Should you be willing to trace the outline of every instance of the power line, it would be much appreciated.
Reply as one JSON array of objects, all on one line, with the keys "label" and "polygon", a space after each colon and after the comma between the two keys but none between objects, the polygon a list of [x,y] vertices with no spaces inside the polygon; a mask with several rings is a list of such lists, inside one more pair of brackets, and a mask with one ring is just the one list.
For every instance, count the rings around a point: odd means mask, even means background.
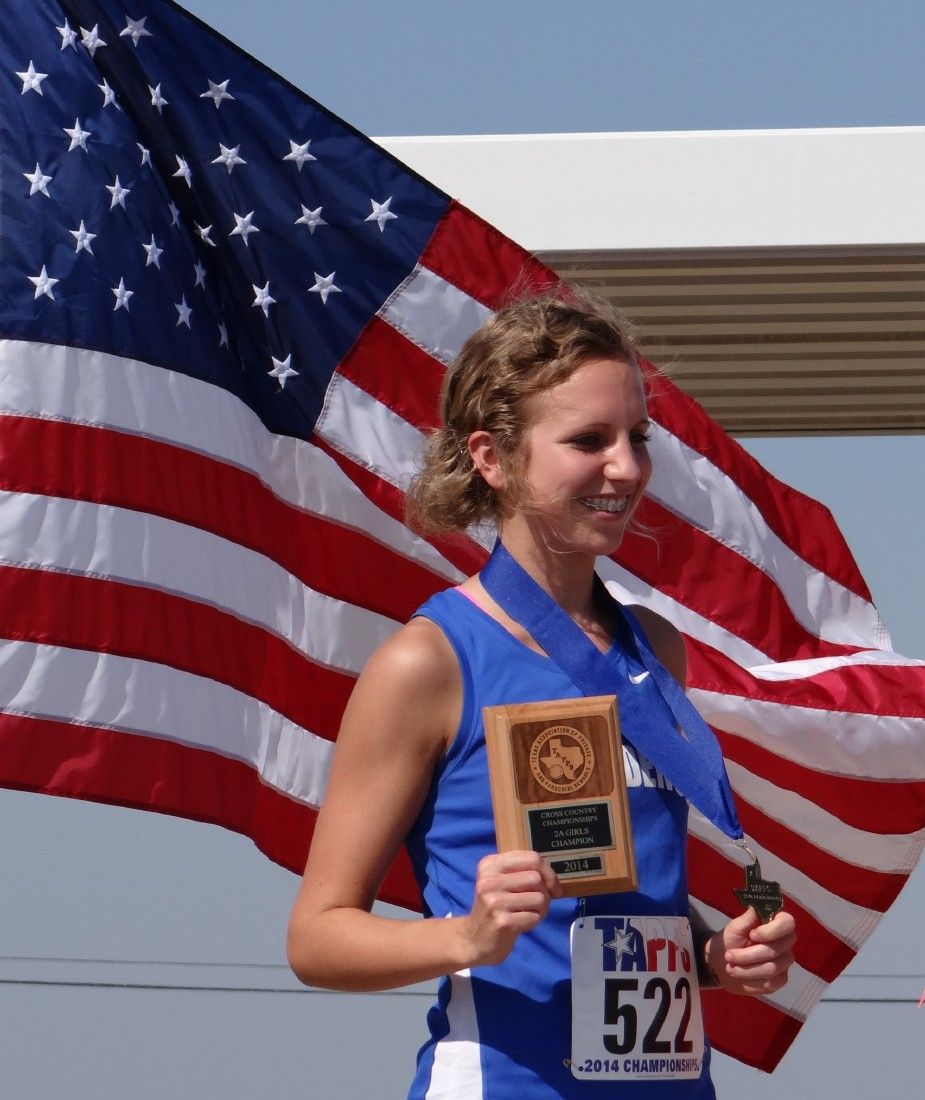
[{"label": "power line", "polygon": [[433,991],[402,989],[353,994],[310,987],[295,988],[191,985],[160,983],[122,982],[43,979],[20,979],[0,978],[0,985],[47,987],[115,989],[153,991],[289,994],[325,996],[405,996],[434,998]]},{"label": "power line", "polygon": [[[42,987],[216,993],[292,994],[314,996],[345,996],[341,992],[309,987],[289,987],[167,982],[114,981],[90,979],[0,978],[0,985],[31,987]],[[30,955],[0,955],[0,963],[58,964],[84,966],[108,966],[172,968],[234,969],[289,972],[289,966],[284,963],[273,963],[147,959],[126,959],[93,957]],[[819,1004],[862,1005],[919,1004],[917,997],[875,996],[822,996]],[[925,981],[925,974],[866,973],[844,975],[841,980]],[[377,991],[356,995],[369,996],[434,997],[435,991],[432,987],[421,989],[411,988]]]},{"label": "power line", "polygon": [[[117,982],[97,981],[25,979],[0,978],[0,985],[43,987],[110,989],[129,990],[187,992],[281,994],[311,996],[389,996],[433,998],[434,994],[431,990],[400,989],[353,994],[315,988],[281,988],[233,986],[187,985],[164,983]],[[854,1004],[863,1005],[896,1004],[918,1005],[916,997],[822,997],[819,1004]]]},{"label": "power line", "polygon": [[[0,955],[0,962],[29,962],[106,965],[180,967],[263,969],[289,971],[289,966],[285,963],[269,963],[226,961],[201,961],[158,959],[130,959],[35,955]],[[853,973],[840,975],[839,981],[864,979],[889,980],[906,980],[925,981],[925,973]]]},{"label": "power line", "polygon": [[30,962],[109,965],[181,967],[241,968],[289,970],[288,964],[282,963],[227,962],[217,961],[163,960],[149,959],[125,959],[59,956],[25,955],[0,955],[0,962]]}]

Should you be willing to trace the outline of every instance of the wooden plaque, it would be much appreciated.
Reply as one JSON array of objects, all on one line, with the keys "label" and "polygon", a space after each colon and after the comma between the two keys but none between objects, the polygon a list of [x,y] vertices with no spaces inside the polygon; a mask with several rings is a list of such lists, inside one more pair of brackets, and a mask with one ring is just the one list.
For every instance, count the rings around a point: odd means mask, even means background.
[{"label": "wooden plaque", "polygon": [[615,695],[485,707],[483,713],[498,850],[532,849],[544,855],[557,874],[568,897],[636,889],[637,878]]}]

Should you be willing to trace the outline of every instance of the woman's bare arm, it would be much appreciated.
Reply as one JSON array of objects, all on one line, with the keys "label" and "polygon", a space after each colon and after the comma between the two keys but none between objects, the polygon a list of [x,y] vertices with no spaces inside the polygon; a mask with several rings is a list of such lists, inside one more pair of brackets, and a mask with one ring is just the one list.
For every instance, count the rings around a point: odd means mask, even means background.
[{"label": "woman's bare arm", "polygon": [[464,917],[418,921],[390,919],[369,913],[380,883],[424,801],[434,770],[458,726],[462,691],[456,659],[442,632],[428,620],[416,619],[401,630],[374,655],[357,684],[344,716],[329,782],[300,889],[289,922],[288,950],[291,967],[304,983],[355,991],[391,988],[435,977],[469,966],[498,962],[508,953],[518,934],[543,919],[555,881],[536,853],[504,853],[481,861],[472,912]]}]

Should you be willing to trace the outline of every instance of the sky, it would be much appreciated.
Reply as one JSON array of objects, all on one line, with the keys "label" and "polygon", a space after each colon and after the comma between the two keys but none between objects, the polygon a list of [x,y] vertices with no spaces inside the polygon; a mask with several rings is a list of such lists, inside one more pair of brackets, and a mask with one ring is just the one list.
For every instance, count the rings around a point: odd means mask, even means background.
[{"label": "sky", "polygon": [[[300,989],[285,967],[283,934],[297,879],[265,859],[248,840],[220,829],[161,816],[0,790],[0,1030],[5,1092],[18,1097],[243,1098],[262,1093],[280,1099],[403,1095],[423,1032],[428,993],[419,989],[356,998]],[[925,4],[890,0],[808,0],[763,5],[713,1],[630,3],[619,0],[469,0],[465,3],[283,0],[192,0],[185,6],[364,132],[383,135],[921,125],[925,114],[921,60]],[[925,904],[924,865],[831,995],[852,1003],[821,1003],[775,1075],[767,1077],[718,1056],[715,1071],[719,1095],[834,1097],[920,1095],[925,1072],[925,1010],[913,1006],[925,987],[921,919]],[[925,658],[925,612],[919,549],[925,544],[925,439],[921,436],[755,439],[746,445],[775,475],[824,501],[837,516],[900,652]]]}]

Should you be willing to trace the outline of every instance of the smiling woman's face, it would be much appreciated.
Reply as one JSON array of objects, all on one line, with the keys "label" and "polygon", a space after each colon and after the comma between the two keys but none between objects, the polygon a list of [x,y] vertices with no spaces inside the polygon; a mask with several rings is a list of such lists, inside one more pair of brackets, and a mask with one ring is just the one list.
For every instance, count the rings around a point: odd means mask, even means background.
[{"label": "smiling woman's face", "polygon": [[564,551],[583,552],[595,556],[615,552],[651,476],[652,466],[646,445],[650,428],[639,370],[619,359],[604,358],[587,360],[564,381],[528,400],[528,424],[524,437],[524,479],[529,499],[521,505],[515,499],[506,502],[513,513],[523,511],[549,547]]}]

